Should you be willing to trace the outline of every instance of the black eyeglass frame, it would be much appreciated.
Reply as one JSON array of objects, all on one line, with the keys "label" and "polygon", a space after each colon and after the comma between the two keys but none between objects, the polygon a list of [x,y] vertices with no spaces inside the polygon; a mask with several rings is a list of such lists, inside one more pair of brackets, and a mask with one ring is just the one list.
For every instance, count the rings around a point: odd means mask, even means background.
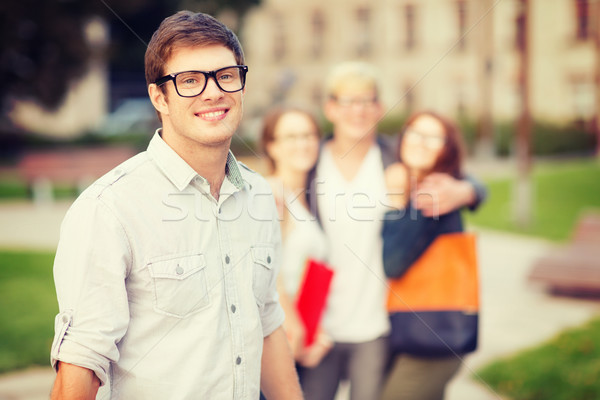
[{"label": "black eyeglass frame", "polygon": [[[246,75],[248,71],[248,66],[244,65],[233,65],[210,71],[198,71],[194,70],[188,71],[183,71],[166,75],[158,79],[153,83],[160,86],[172,80],[178,96],[187,98],[196,97],[202,94],[206,88],[209,80],[212,77],[218,88],[222,91],[228,93],[234,93],[244,89],[246,80]],[[177,88],[176,79],[177,76],[184,73],[191,73],[191,72],[204,74],[205,79],[204,86],[198,94],[189,96],[187,95],[182,95]],[[240,89],[232,90],[232,91],[223,89],[217,79],[217,73],[224,70],[236,67],[240,69],[240,76],[242,84]]]}]

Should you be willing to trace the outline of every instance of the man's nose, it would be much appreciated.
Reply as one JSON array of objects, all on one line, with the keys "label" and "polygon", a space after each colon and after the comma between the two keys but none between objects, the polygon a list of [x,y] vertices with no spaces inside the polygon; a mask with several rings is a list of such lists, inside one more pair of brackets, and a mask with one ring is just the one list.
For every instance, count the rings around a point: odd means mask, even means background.
[{"label": "man's nose", "polygon": [[224,93],[219,87],[216,82],[216,78],[212,76],[208,78],[204,92],[203,91],[202,96],[204,99],[208,99],[219,98],[223,97]]}]

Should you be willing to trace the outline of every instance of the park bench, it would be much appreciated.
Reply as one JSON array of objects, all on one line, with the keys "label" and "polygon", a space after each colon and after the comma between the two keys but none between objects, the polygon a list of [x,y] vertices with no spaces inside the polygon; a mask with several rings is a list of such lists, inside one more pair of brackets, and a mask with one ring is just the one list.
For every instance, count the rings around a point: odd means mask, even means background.
[{"label": "park bench", "polygon": [[586,212],[579,218],[569,243],[565,245],[552,250],[547,254],[535,261],[528,277],[529,281],[544,284],[552,293],[561,294],[583,296],[591,295],[596,296],[600,295],[600,213]]},{"label": "park bench", "polygon": [[34,201],[52,201],[52,185],[62,184],[78,188],[81,190],[95,180],[135,154],[134,150],[128,147],[96,147],[94,148],[79,148],[30,152],[24,155],[18,163],[18,171],[31,190]]}]

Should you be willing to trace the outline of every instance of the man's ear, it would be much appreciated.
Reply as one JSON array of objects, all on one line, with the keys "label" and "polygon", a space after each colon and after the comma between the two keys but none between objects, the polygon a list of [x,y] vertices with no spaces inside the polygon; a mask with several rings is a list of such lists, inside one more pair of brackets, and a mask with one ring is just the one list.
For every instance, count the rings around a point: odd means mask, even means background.
[{"label": "man's ear", "polygon": [[166,94],[155,84],[150,84],[148,87],[148,91],[149,97],[152,103],[156,110],[162,114],[168,115],[168,107],[166,98]]},{"label": "man's ear", "polygon": [[328,121],[334,123],[336,120],[337,110],[335,101],[332,99],[327,99],[323,107],[324,115]]}]

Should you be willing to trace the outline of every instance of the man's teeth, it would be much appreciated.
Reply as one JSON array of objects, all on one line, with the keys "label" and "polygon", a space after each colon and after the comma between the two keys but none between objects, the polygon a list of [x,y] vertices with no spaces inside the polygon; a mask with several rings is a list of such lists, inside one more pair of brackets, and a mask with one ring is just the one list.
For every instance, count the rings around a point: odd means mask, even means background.
[{"label": "man's teeth", "polygon": [[224,114],[225,113],[226,112],[223,110],[218,111],[205,113],[202,113],[196,114],[201,117],[212,118],[219,116]]}]

